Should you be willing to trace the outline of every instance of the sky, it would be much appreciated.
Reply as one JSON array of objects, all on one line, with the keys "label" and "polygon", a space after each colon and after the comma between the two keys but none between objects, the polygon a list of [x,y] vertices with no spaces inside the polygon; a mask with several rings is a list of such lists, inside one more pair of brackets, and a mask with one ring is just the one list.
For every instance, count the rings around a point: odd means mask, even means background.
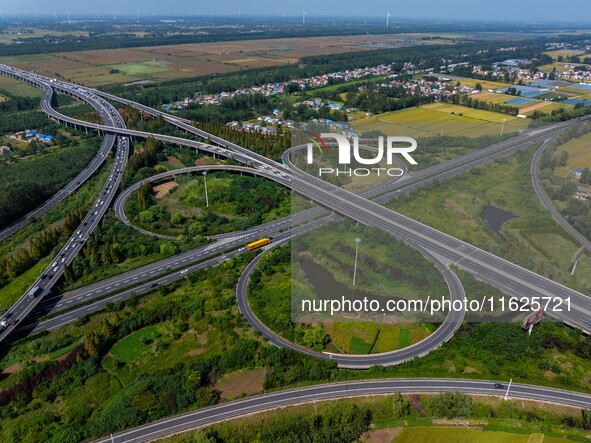
[{"label": "sky", "polygon": [[54,15],[65,17],[68,12],[73,16],[77,14],[94,15],[100,14],[104,17],[131,15],[150,16],[155,15],[236,15],[248,15],[301,16],[304,9],[308,17],[320,16],[383,17],[390,11],[392,22],[398,18],[477,20],[500,21],[505,20],[531,22],[536,21],[546,21],[591,22],[591,0],[394,0],[331,0],[327,1],[309,0],[251,0],[245,1],[231,0],[112,0],[0,0],[0,11],[6,16],[13,14],[25,14],[33,16]]}]

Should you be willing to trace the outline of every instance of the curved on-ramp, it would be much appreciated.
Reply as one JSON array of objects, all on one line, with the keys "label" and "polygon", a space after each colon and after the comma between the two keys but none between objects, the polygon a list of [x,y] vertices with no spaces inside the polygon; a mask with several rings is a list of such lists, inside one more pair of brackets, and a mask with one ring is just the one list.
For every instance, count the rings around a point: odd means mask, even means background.
[{"label": "curved on-ramp", "polygon": [[[360,355],[317,352],[305,347],[294,343],[282,337],[273,331],[260,321],[251,308],[248,299],[248,285],[250,276],[256,267],[263,254],[258,254],[245,268],[237,284],[236,293],[239,310],[253,329],[257,331],[273,345],[287,348],[322,359],[335,361],[340,368],[361,369],[367,369],[376,365],[386,366],[399,364],[417,357],[423,356],[440,346],[451,338],[463,320],[465,312],[450,310],[440,327],[426,338],[414,344],[402,349],[381,353]],[[427,251],[421,248],[420,251],[424,257],[432,262],[442,274],[448,286],[451,300],[464,300],[465,296],[464,289],[457,275],[441,262]],[[286,243],[287,239],[279,243],[275,243],[270,250]]]}]

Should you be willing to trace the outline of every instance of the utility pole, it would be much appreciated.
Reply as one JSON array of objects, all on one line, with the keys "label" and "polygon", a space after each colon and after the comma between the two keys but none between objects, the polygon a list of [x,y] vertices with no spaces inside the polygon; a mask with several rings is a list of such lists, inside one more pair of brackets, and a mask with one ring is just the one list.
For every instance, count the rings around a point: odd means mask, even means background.
[{"label": "utility pole", "polygon": [[503,119],[502,127],[500,135],[502,136],[504,132],[504,128],[506,120],[507,119]]},{"label": "utility pole", "polygon": [[359,244],[361,241],[361,239],[359,238],[355,238],[356,247],[355,252],[354,274],[353,277],[353,286],[355,286],[356,282],[356,272],[357,268],[358,250]]},{"label": "utility pole", "polygon": [[207,171],[205,171],[202,173],[204,178],[205,191],[206,207],[208,207],[209,206],[208,201],[207,180],[206,182]]},{"label": "utility pole", "polygon": [[506,393],[504,397],[504,400],[508,400],[508,396],[510,388],[512,383],[512,379],[511,378],[506,392]]}]

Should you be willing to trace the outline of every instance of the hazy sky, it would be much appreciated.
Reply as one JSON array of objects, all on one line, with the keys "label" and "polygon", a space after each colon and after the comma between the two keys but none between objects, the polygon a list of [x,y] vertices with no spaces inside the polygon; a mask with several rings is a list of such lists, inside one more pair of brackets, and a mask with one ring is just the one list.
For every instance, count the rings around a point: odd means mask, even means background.
[{"label": "hazy sky", "polygon": [[591,22],[591,0],[403,0],[347,0],[337,1],[299,0],[251,0],[245,1],[229,0],[111,0],[0,0],[0,10],[6,15],[14,14],[51,15],[55,12],[60,19],[69,11],[71,15],[79,14],[96,15],[98,10],[103,17],[118,15],[137,15],[138,9],[143,16],[156,14],[161,15],[238,15],[239,11],[243,15],[276,15],[300,16],[305,9],[308,17],[321,16],[349,16],[358,17],[385,16],[388,9],[394,21],[396,17],[405,18],[500,20],[506,19],[521,21],[582,21]]}]

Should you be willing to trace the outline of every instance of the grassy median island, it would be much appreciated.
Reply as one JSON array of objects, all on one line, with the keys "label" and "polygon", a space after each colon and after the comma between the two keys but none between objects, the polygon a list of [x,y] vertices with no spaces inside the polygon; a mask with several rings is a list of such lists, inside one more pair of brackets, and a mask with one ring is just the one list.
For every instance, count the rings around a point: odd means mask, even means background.
[{"label": "grassy median island", "polygon": [[[571,276],[569,270],[571,259],[580,246],[555,222],[539,201],[531,184],[530,165],[536,146],[511,156],[485,165],[443,182],[435,183],[391,201],[386,205],[394,210],[497,255],[572,288],[588,294],[591,287],[591,260],[585,254],[578,265],[575,275]],[[503,224],[499,234],[493,232],[483,216],[484,209],[490,205],[513,214],[514,218]]]},{"label": "grassy median island", "polygon": [[437,324],[425,324],[392,314],[379,312],[375,314],[359,316],[331,316],[325,312],[319,315],[301,312],[300,299],[322,300],[326,295],[326,285],[330,285],[331,294],[344,294],[353,290],[352,281],[355,236],[363,239],[358,256],[357,282],[355,296],[385,300],[389,298],[408,299],[423,299],[428,296],[447,297],[449,293],[446,283],[438,270],[419,253],[388,235],[365,227],[357,227],[347,221],[332,223],[309,234],[297,237],[290,246],[272,252],[263,258],[251,278],[249,298],[252,309],[262,322],[279,334],[292,341],[319,351],[323,350],[340,353],[366,354],[386,352],[406,347],[425,338],[436,328]]},{"label": "grassy median island", "polygon": [[285,187],[263,178],[224,172],[210,172],[207,176],[207,185],[209,206],[206,205],[204,178],[201,174],[195,175],[191,174],[179,175],[173,180],[155,185],[145,185],[130,197],[126,205],[126,213],[131,221],[144,229],[162,234],[173,235],[202,236],[242,230],[289,215],[291,209],[290,202],[290,191]]}]

